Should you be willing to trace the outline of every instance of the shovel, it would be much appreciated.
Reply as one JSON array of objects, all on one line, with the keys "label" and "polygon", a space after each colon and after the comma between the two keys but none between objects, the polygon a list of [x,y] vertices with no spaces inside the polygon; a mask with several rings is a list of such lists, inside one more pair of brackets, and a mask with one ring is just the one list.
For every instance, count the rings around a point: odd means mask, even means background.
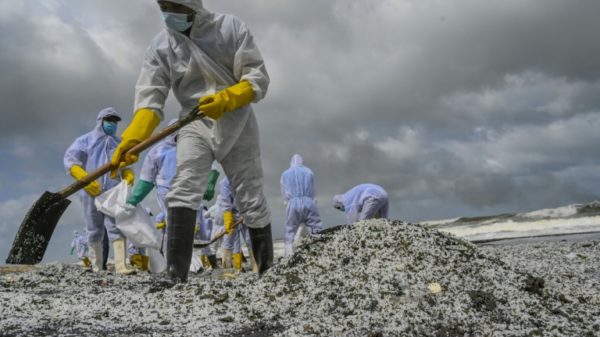
[{"label": "shovel", "polygon": [[[108,162],[81,180],[56,193],[47,191],[34,203],[25,216],[17,233],[6,261],[7,264],[39,264],[43,258],[51,237],[60,218],[71,202],[68,197],[113,169],[112,163]],[[203,118],[204,114],[196,107],[183,118],[125,152],[131,154],[139,154],[145,150],[196,119]]]},{"label": "shovel", "polygon": [[[194,248],[203,248],[209,246],[215,242],[219,240],[227,233],[224,229],[223,231],[212,239],[210,240],[198,240],[193,243]],[[232,229],[235,229],[236,226],[243,222],[243,219],[238,219],[237,221],[232,224]]]}]

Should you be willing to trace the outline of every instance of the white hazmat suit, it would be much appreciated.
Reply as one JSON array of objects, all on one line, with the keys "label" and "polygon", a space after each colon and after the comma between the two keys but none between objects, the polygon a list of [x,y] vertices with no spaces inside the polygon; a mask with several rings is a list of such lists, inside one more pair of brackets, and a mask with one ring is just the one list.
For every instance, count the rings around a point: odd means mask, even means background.
[{"label": "white hazmat suit", "polygon": [[[195,19],[189,37],[167,27],[155,37],[146,51],[141,72],[136,85],[135,109],[150,108],[162,115],[167,94],[171,89],[182,107],[182,115],[197,106],[200,98],[245,80],[251,84],[254,91],[254,102],[259,102],[265,95],[270,81],[261,55],[249,31],[243,22],[231,15],[210,12],[203,8],[201,1],[179,1],[173,1],[196,10]],[[248,105],[237,110],[224,114],[222,118],[216,121],[207,118],[193,122],[179,130],[177,160],[178,172],[174,179],[171,192],[167,196],[168,207],[183,207],[197,210],[201,207],[202,195],[213,160],[218,160],[239,196],[240,210],[250,227],[262,228],[270,223],[270,214],[262,189],[262,173],[257,124],[252,107]]]},{"label": "white hazmat suit", "polygon": [[281,189],[284,201],[287,206],[286,215],[285,254],[287,257],[293,253],[293,243],[297,233],[301,225],[306,225],[311,234],[315,234],[322,230],[322,224],[315,200],[314,175],[312,171],[307,167],[303,165],[303,158],[298,154],[294,154],[291,159],[290,168],[283,172],[280,181]]},{"label": "white hazmat suit", "polygon": [[[77,138],[74,142],[67,150],[64,156],[64,166],[68,173],[74,165],[80,166],[88,172],[94,171],[109,161],[120,140],[116,136],[106,134],[103,130],[102,125],[102,121],[105,117],[112,116],[120,117],[116,110],[112,108],[105,108],[99,112],[96,119],[97,123],[93,130]],[[84,191],[82,189],[79,194],[83,207],[89,244],[101,243],[105,233],[104,227],[111,242],[125,237],[122,234],[117,228],[114,219],[99,212],[94,204],[94,198]],[[111,179],[109,175],[104,175],[97,179],[99,183],[102,192],[106,191],[119,184],[121,178]]]},{"label": "white hazmat suit", "polygon": [[71,244],[71,254],[72,256],[73,252],[77,252],[77,257],[81,260],[82,260],[87,257],[86,256],[88,250],[87,241],[87,236],[85,233],[81,235],[78,231],[74,231],[74,238]]},{"label": "white hazmat suit", "polygon": [[382,187],[374,184],[361,184],[354,187],[342,195],[335,195],[333,198],[333,206],[345,212],[347,219],[350,224],[360,220],[364,220],[374,218],[387,218],[389,205],[388,194]]},{"label": "white hazmat suit", "polygon": [[[241,246],[241,239],[243,238],[251,255],[251,240],[247,226],[243,222],[234,228],[233,233],[224,236],[222,246],[223,244],[223,250],[224,260],[228,260],[223,264],[227,266],[229,262],[226,255],[230,254],[233,259],[233,267],[240,267],[240,265],[236,265],[236,261],[241,262],[241,255],[242,251]],[[236,203],[237,201],[231,185],[227,177],[221,179],[219,185],[220,191],[217,200],[218,209],[221,213],[227,211],[232,211],[235,219],[239,219],[239,214],[236,208]]]},{"label": "white hazmat suit", "polygon": [[[167,214],[167,209],[165,201],[166,195],[169,190],[171,183],[176,171],[176,140],[177,134],[172,134],[150,149],[144,160],[139,178],[145,181],[154,183],[156,190],[157,202],[163,214]],[[167,124],[169,126],[175,123],[178,119],[173,119]]]},{"label": "white hazmat suit", "polygon": [[[235,16],[210,12],[204,8],[201,0],[172,0],[168,2],[187,7],[186,29],[179,29],[168,22],[178,13],[169,12],[169,6],[162,4],[166,26],[152,41],[145,53],[141,71],[136,85],[134,107],[137,112],[144,111],[141,116],[146,116],[148,110],[154,111],[159,117],[164,118],[163,110],[169,91],[173,92],[182,109],[181,117],[198,106],[200,100],[240,85],[251,88],[251,101],[256,103],[265,96],[269,83],[269,78],[261,55],[246,25]],[[272,250],[270,214],[262,186],[263,175],[261,165],[257,122],[250,103],[236,105],[217,119],[205,118],[191,122],[179,130],[177,144],[177,170],[166,198],[169,222],[168,229],[167,260],[169,276],[173,282],[186,282],[188,268],[192,254],[193,228],[195,221],[195,210],[200,209],[211,166],[214,160],[218,161],[229,178],[238,198],[239,209],[256,237],[261,239],[253,249],[260,250],[262,272],[272,266]]]}]

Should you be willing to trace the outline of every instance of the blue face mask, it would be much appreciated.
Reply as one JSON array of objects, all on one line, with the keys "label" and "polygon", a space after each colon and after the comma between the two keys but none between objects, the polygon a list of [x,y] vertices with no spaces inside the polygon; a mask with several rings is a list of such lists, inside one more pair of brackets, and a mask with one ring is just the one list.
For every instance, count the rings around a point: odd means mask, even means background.
[{"label": "blue face mask", "polygon": [[115,122],[103,121],[102,127],[104,131],[107,135],[114,135],[117,129],[117,123]]},{"label": "blue face mask", "polygon": [[188,22],[188,14],[177,13],[167,12],[163,12],[163,17],[165,22],[168,27],[175,30],[179,32],[184,32],[192,26],[193,22]]}]

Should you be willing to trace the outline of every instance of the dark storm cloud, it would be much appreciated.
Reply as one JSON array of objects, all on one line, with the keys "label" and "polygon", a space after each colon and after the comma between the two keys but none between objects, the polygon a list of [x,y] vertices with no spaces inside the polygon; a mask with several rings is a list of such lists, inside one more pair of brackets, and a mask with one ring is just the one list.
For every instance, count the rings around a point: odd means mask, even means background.
[{"label": "dark storm cloud", "polygon": [[[272,209],[276,235],[281,235],[284,211],[278,180],[293,153],[301,153],[316,175],[318,200],[326,225],[342,223],[345,217],[330,208],[331,197],[365,181],[383,185],[391,195],[391,217],[416,220],[530,210],[592,200],[600,187],[597,131],[600,116],[600,43],[595,34],[600,30],[600,1],[520,1],[484,2],[472,0],[452,1],[296,1],[260,0],[249,2],[204,0],[206,8],[238,15],[249,25],[264,56],[272,81],[266,99],[254,106],[260,125],[266,193]],[[115,106],[130,121],[134,86],[144,48],[163,25],[154,0],[84,2],[82,1],[8,1],[0,4],[0,96],[3,121],[0,125],[2,170],[0,176],[2,223],[0,233],[13,232],[21,214],[4,212],[17,202],[24,203],[45,189],[57,190],[71,181],[62,168],[62,153],[75,137],[92,128],[97,111],[106,106]],[[69,228],[80,228],[76,213],[68,216]],[[176,116],[177,104],[171,100],[168,117]]]}]

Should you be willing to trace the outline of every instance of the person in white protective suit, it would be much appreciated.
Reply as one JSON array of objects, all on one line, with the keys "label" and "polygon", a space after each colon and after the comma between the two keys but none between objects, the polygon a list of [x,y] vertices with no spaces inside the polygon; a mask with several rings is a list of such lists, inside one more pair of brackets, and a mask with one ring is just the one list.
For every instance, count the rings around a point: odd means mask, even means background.
[{"label": "person in white protective suit", "polygon": [[[205,218],[211,223],[211,231],[210,240],[212,240],[223,231],[224,231],[223,224],[222,212],[220,211],[217,202],[210,207],[208,209],[204,214]],[[216,241],[210,246],[211,252],[216,255],[220,248],[222,243],[222,239]]]},{"label": "person in white protective suit", "polygon": [[87,268],[91,267],[91,262],[87,256],[88,251],[87,238],[87,234],[81,234],[77,231],[74,231],[74,238],[71,244],[70,256],[77,252],[78,259],[82,261],[83,265]]},{"label": "person in white protective suit", "polygon": [[[261,55],[247,26],[235,16],[210,12],[203,7],[201,0],[158,0],[166,26],[153,40],[145,53],[141,71],[136,85],[134,118],[122,135],[123,139],[112,158],[114,166],[124,167],[137,161],[138,156],[124,153],[129,149],[149,137],[162,118],[166,98],[171,89],[182,108],[182,116],[196,107],[207,116],[183,127],[178,133],[177,156],[177,171],[166,199],[168,208],[167,261],[170,283],[186,282],[192,253],[195,218],[202,201],[201,187],[206,186],[211,164],[215,160],[220,163],[231,182],[238,198],[239,209],[249,228],[254,253],[261,273],[271,267],[273,258],[270,212],[263,191],[263,176],[260,157],[258,126],[251,104],[264,98],[270,81]],[[227,231],[231,233],[232,217],[226,214],[224,223]]]},{"label": "person in white protective suit", "polygon": [[[293,246],[294,240],[299,232],[305,233],[316,234],[322,230],[322,224],[317,206],[315,200],[314,175],[310,168],[303,165],[303,158],[298,154],[294,154],[291,159],[290,168],[282,173],[280,181],[281,189],[284,201],[287,207],[286,212],[286,230],[284,243],[286,256],[293,254]],[[305,225],[309,230],[303,230]]]},{"label": "person in white protective suit", "polygon": [[[251,247],[251,239],[248,228],[244,223],[240,223],[231,233],[226,234],[223,239],[222,248],[222,259],[224,268],[242,269],[243,255],[241,247],[241,238],[243,238],[248,248],[253,270],[257,272],[256,264],[253,255]],[[216,201],[224,220],[227,213],[232,213],[232,220],[236,220],[240,218],[239,213],[236,208],[236,202],[235,193],[233,190],[228,178],[224,177],[219,184],[220,191]]]},{"label": "person in white protective suit", "polygon": [[334,208],[345,212],[347,219],[350,224],[360,220],[364,220],[374,218],[387,218],[389,205],[388,194],[382,187],[374,184],[361,184],[354,187],[342,195],[335,195],[332,200]]},{"label": "person in white protective suit", "polygon": [[[135,206],[145,199],[145,198],[155,186],[157,190],[156,197],[158,205],[163,214],[167,214],[167,208],[165,202],[165,198],[176,170],[176,145],[177,133],[173,133],[151,148],[145,158],[140,173],[139,178],[134,187],[127,201],[131,205]],[[169,126],[177,122],[177,119],[173,119],[167,124]]]},{"label": "person in white protective suit", "polygon": [[[197,238],[202,241],[210,241],[212,237],[213,227],[213,222],[209,214],[207,206],[203,206],[203,212],[199,212],[197,215],[197,223],[198,231],[196,234]],[[216,253],[211,246],[207,246],[202,248],[200,257],[203,267],[207,269],[214,269],[218,268]]]},{"label": "person in white protective suit", "polygon": [[[102,176],[85,187],[80,193],[80,198],[83,205],[84,213],[88,235],[88,244],[93,271],[102,270],[102,243],[105,233],[113,245],[116,272],[120,274],[128,274],[134,272],[126,266],[126,249],[125,238],[116,226],[114,219],[98,211],[94,203],[95,197],[119,184],[121,178],[126,180],[130,185],[134,183],[135,175],[131,169],[127,168],[120,170],[121,176],[112,178],[108,175]],[[95,129],[77,138],[67,150],[64,156],[64,166],[68,173],[77,180],[83,179],[89,172],[97,169],[109,161],[120,140],[115,136],[117,125],[121,118],[114,108],[109,107],[102,110],[97,115]]]},{"label": "person in white protective suit", "polygon": [[[131,205],[135,206],[145,199],[145,198],[156,185],[157,192],[156,195],[158,205],[164,217],[168,213],[165,199],[171,185],[172,180],[176,173],[177,133],[170,135],[156,145],[152,147],[146,156],[143,163],[139,178],[132,192],[127,201]],[[210,193],[212,181],[212,190],[214,195],[214,186],[219,174],[214,165],[210,173],[209,185],[205,193],[205,200]],[[165,217],[164,221],[157,222],[157,230],[164,230],[168,219]],[[177,122],[177,119],[173,119],[167,124],[170,126]],[[196,216],[202,217],[201,210]],[[217,257],[214,257],[215,262]]]}]

